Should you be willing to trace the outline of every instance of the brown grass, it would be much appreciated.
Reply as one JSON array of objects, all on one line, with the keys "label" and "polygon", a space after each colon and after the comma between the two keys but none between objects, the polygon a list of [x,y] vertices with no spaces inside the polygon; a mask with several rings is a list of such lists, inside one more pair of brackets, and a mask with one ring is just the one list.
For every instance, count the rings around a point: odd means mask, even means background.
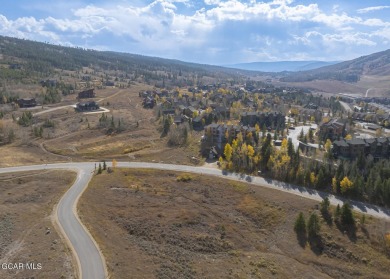
[{"label": "brown grass", "polygon": [[330,227],[322,220],[321,238],[324,246],[322,253],[318,253],[307,244],[303,249],[299,244],[293,229],[295,218],[301,210],[308,219],[309,212],[316,211],[316,202],[273,190],[211,177],[191,174],[191,180],[176,179],[186,175],[170,171],[136,170],[116,169],[114,173],[95,176],[80,202],[80,211],[84,222],[88,225],[106,257],[110,275],[114,278],[184,278],[354,278],[386,278],[390,268],[388,259],[381,247],[382,227],[388,227],[388,223],[367,217],[364,228],[358,225],[356,240],[352,240],[334,225]]},{"label": "brown grass", "polygon": [[38,270],[8,270],[0,269],[0,278],[75,278],[71,253],[62,241],[52,224],[50,216],[56,203],[63,194],[69,187],[76,177],[74,172],[54,171],[46,171],[42,172],[32,172],[5,174],[0,175],[0,189],[2,193],[0,197],[0,251],[1,263],[26,263],[28,262],[42,265],[42,269]]}]

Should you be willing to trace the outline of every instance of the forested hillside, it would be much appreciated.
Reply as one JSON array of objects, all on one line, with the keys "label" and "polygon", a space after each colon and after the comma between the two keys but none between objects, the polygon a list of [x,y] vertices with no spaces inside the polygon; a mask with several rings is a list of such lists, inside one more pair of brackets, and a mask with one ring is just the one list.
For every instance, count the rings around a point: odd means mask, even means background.
[{"label": "forested hillside", "polygon": [[376,53],[333,65],[324,67],[317,69],[290,74],[282,78],[281,81],[292,82],[302,82],[316,80],[336,80],[350,82],[355,82],[359,81],[360,77],[364,75],[390,75],[390,49],[385,51]]},{"label": "forested hillside", "polygon": [[221,67],[182,62],[181,61],[123,53],[112,52],[60,46],[44,43],[0,36],[0,80],[25,81],[32,78],[47,78],[56,70],[80,71],[83,67],[87,67],[101,71],[119,71],[131,78],[135,79],[142,78],[146,83],[160,81],[166,85],[169,83],[176,85],[194,85],[194,83],[202,83],[203,78],[232,80],[244,74],[247,75],[252,73],[233,69],[229,69]]}]

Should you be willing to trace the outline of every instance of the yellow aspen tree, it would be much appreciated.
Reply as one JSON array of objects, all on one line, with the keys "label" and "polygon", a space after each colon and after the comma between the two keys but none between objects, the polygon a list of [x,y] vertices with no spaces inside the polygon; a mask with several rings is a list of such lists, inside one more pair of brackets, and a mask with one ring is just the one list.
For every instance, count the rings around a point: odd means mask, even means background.
[{"label": "yellow aspen tree", "polygon": [[344,193],[353,187],[353,183],[346,175],[340,182],[340,187],[341,193]]},{"label": "yellow aspen tree", "polygon": [[287,152],[288,142],[288,141],[285,137],[282,141],[281,146],[281,150],[283,153]]},{"label": "yellow aspen tree", "polygon": [[325,149],[327,153],[330,153],[331,149],[332,143],[329,139],[327,139],[325,145]]},{"label": "yellow aspen tree", "polygon": [[254,148],[250,145],[247,145],[247,149],[248,155],[249,157],[253,157],[255,153],[255,152]]},{"label": "yellow aspen tree", "polygon": [[219,158],[219,166],[222,168],[226,167],[224,165],[224,161],[221,155]]},{"label": "yellow aspen tree", "polygon": [[224,155],[227,161],[230,162],[231,160],[233,149],[232,147],[228,142],[225,146],[224,151]]},{"label": "yellow aspen tree", "polygon": [[255,130],[257,134],[260,132],[260,128],[258,124],[256,122],[255,126]]},{"label": "yellow aspen tree", "polygon": [[313,185],[317,184],[316,183],[316,177],[314,172],[311,172],[310,175],[310,183]]}]

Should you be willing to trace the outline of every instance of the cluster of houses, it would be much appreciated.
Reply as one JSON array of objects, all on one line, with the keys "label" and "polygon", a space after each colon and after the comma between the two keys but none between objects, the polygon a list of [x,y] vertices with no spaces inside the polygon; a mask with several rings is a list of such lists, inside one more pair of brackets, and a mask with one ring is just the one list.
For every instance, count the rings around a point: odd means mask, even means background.
[{"label": "cluster of houses", "polygon": [[211,157],[217,157],[223,154],[224,149],[226,144],[231,142],[232,140],[236,138],[239,133],[241,133],[244,141],[248,141],[251,134],[250,142],[251,141],[252,146],[257,139],[255,128],[242,125],[234,125],[220,124],[215,123],[205,126],[204,131],[204,135],[202,139],[202,151],[203,155],[208,155],[209,153]]},{"label": "cluster of houses", "polygon": [[264,127],[273,129],[278,128],[283,129],[285,126],[285,119],[286,119],[285,115],[279,112],[243,112],[240,114],[241,124],[244,125],[252,127],[256,126],[257,124],[260,128]]},{"label": "cluster of houses", "polygon": [[[164,90],[151,90],[139,92],[139,97],[143,98],[142,104],[144,108],[152,108],[157,107],[161,115],[173,115],[175,123],[191,122],[192,127],[196,130],[202,130],[205,126],[215,122],[228,120],[234,116],[236,120],[240,118],[239,111],[235,110],[234,115],[232,115],[232,109],[234,102],[240,102],[240,111],[258,111],[258,103],[252,94],[248,93],[249,91],[240,87],[226,89],[213,85],[211,85],[200,88],[189,88],[187,93],[181,93],[177,90],[172,91]],[[248,112],[248,115],[241,115],[241,119],[244,119],[242,125],[254,127],[256,123],[263,126],[263,114],[254,113],[252,114]],[[268,127],[284,127],[285,119],[281,114],[273,114],[265,118],[270,122],[265,124]],[[271,108],[274,107],[273,98],[263,100],[263,105]]]},{"label": "cluster of houses", "polygon": [[147,90],[139,92],[139,97],[143,98],[142,104],[144,108],[153,108],[157,103],[157,98],[167,97],[171,94],[169,94],[169,91],[165,90],[159,91],[161,90]]},{"label": "cluster of houses", "polygon": [[[202,153],[207,155],[210,151],[214,156],[219,156],[223,153],[226,143],[228,143],[235,139],[239,133],[241,133],[244,141],[250,140],[252,144],[258,140],[258,135],[256,132],[255,125],[269,129],[274,129],[277,127],[284,128],[285,124],[285,115],[278,112],[243,112],[241,115],[241,121],[239,125],[230,125],[213,123],[204,127],[204,135],[202,141]],[[250,139],[246,138],[250,135]]]},{"label": "cluster of houses", "polygon": [[[76,104],[76,110],[79,111],[91,111],[100,109],[99,105],[94,101],[87,101],[85,102],[80,102]],[[17,100],[17,103],[20,108],[31,108],[37,106],[38,104],[35,98],[21,98]],[[94,92],[94,89],[87,89],[89,90],[85,90],[78,93],[78,99],[86,99],[93,98],[96,96]]]},{"label": "cluster of houses", "polygon": [[380,138],[361,139],[357,138],[349,140],[342,139],[333,142],[332,149],[333,156],[336,158],[345,159],[354,159],[362,155],[365,156],[371,155],[375,159],[382,159],[380,158],[388,159],[390,156],[390,137],[378,137]]},{"label": "cluster of houses", "polygon": [[[233,95],[227,94],[225,95],[206,92],[201,95],[203,97],[195,96],[197,91],[192,92],[192,94],[180,94],[176,91],[171,92],[166,90],[154,90],[152,91],[145,91],[139,92],[139,96],[143,99],[142,103],[144,108],[152,108],[157,106],[161,115],[173,115],[175,124],[179,124],[185,122],[191,122],[194,129],[199,130],[203,129],[204,126],[223,119],[223,120],[230,119],[230,108],[231,104],[235,99]],[[210,107],[211,111],[205,111]]]},{"label": "cluster of houses", "polygon": [[390,115],[389,113],[379,114],[367,112],[368,113],[360,112],[354,112],[352,115],[352,119],[359,121],[368,122],[376,124],[384,125],[385,122],[390,123]]},{"label": "cluster of houses", "polygon": [[[100,107],[97,102],[93,101],[94,100],[90,100],[88,101],[80,102],[76,104],[76,111],[82,112],[86,112],[98,110],[100,109]],[[96,95],[93,88],[79,92],[77,97],[79,100],[82,99],[88,99],[96,97]]]}]

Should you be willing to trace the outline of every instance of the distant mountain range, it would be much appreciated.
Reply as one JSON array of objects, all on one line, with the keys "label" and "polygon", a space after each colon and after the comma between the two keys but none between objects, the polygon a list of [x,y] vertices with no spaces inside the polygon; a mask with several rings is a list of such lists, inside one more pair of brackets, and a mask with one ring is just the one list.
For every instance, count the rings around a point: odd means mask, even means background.
[{"label": "distant mountain range", "polygon": [[143,79],[147,83],[162,86],[166,85],[177,86],[194,85],[196,81],[207,84],[224,80],[235,80],[255,75],[269,75],[273,73],[283,82],[307,82],[319,80],[338,81],[352,83],[358,82],[362,76],[390,76],[390,50],[383,51],[344,62],[301,61],[258,62],[219,66],[191,63],[175,60],[124,53],[105,51],[88,50],[80,48],[72,48],[8,37],[0,36],[0,80],[15,80],[27,82],[31,77],[38,78],[54,76],[58,73],[57,69],[79,71],[86,67],[90,67],[110,71],[121,71],[135,80]]},{"label": "distant mountain range", "polygon": [[237,69],[253,71],[270,72],[281,72],[285,71],[294,72],[311,70],[316,69],[321,67],[333,65],[340,62],[334,61],[327,62],[323,61],[278,61],[276,62],[262,62],[242,63],[229,65],[225,65],[225,67],[235,68]]},{"label": "distant mountain range", "polygon": [[299,72],[295,72],[285,76],[281,81],[296,82],[301,82],[317,80],[336,80],[350,82],[355,82],[359,81],[361,76],[367,75],[378,76],[386,76],[390,75],[390,49],[385,51],[379,52],[364,56],[351,60],[315,69]]}]

